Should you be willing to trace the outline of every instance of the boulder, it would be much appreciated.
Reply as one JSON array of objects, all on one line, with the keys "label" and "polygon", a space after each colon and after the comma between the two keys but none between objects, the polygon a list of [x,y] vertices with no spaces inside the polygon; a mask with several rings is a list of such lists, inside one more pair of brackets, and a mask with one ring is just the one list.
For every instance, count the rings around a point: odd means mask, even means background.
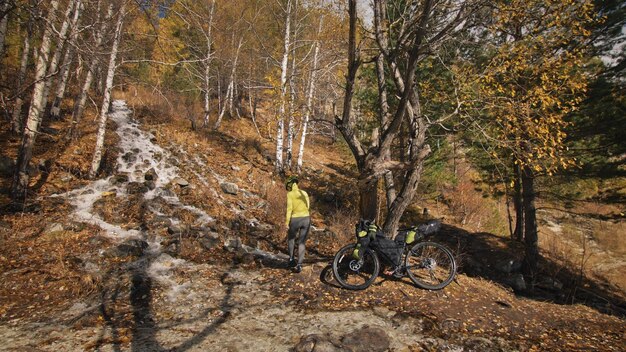
[{"label": "boulder", "polygon": [[522,274],[516,274],[511,278],[510,283],[511,287],[516,291],[525,291],[527,287],[526,284],[524,277]]},{"label": "boulder", "polygon": [[189,186],[189,182],[186,180],[180,177],[178,177],[173,180],[174,185],[175,184],[176,184],[181,187],[187,187]]},{"label": "boulder", "polygon": [[172,235],[176,235],[182,233],[182,229],[180,226],[176,225],[170,225],[167,230],[168,234]]},{"label": "boulder", "polygon": [[155,182],[151,180],[148,180],[143,183],[149,190],[154,190],[156,188],[156,184]]},{"label": "boulder", "polygon": [[131,152],[127,152],[122,156],[122,160],[128,163],[129,164],[134,162],[138,159],[137,158],[135,154]]},{"label": "boulder", "polygon": [[224,244],[224,248],[230,252],[233,252],[242,247],[242,243],[240,238],[236,236],[230,236],[225,240]]},{"label": "boulder", "polygon": [[154,168],[151,168],[145,173],[144,178],[147,181],[156,181],[158,177],[158,176]]},{"label": "boulder", "polygon": [[228,194],[237,195],[239,190],[238,186],[236,184],[227,182],[224,182],[220,184],[220,186],[223,192]]},{"label": "boulder", "polygon": [[62,224],[58,223],[50,223],[46,228],[44,232],[50,234],[50,233],[54,233],[64,231],[64,228]]},{"label": "boulder", "polygon": [[336,352],[347,351],[342,348],[340,342],[335,339],[329,335],[311,334],[302,337],[298,344],[294,347],[293,352]]},{"label": "boulder", "polygon": [[390,339],[388,335],[381,327],[375,326],[370,327],[366,325],[346,335],[342,339],[343,348],[344,347],[351,351],[363,351],[380,352],[387,351],[390,346]]},{"label": "boulder", "polygon": [[535,284],[535,288],[536,287],[547,290],[554,291],[559,291],[563,288],[563,284],[559,281],[550,277],[544,276],[540,277],[539,278]]},{"label": "boulder", "polygon": [[215,246],[219,244],[220,241],[218,237],[218,239],[207,237],[201,237],[197,240],[200,245],[200,246],[206,250],[210,250],[214,248],[215,248]]},{"label": "boulder", "polygon": [[112,177],[111,182],[113,182],[114,185],[122,183],[128,182],[128,173],[124,172],[125,173],[120,173]]},{"label": "boulder", "polygon": [[135,182],[129,182],[127,186],[127,193],[130,194],[140,194],[145,193],[148,191],[148,187],[146,187],[143,183]]},{"label": "boulder", "polygon": [[505,259],[507,260],[502,260],[496,263],[495,268],[497,270],[504,273],[510,273],[519,271],[521,268],[521,262],[513,259]]},{"label": "boulder", "polygon": [[145,241],[137,239],[131,239],[115,247],[109,249],[104,252],[105,257],[137,257],[141,256],[148,247],[148,243]]}]

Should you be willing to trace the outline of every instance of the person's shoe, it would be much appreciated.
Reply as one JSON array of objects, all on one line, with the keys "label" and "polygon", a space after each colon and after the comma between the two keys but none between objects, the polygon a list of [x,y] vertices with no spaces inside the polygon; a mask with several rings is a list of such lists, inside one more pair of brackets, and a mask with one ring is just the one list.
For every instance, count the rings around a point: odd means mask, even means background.
[{"label": "person's shoe", "polygon": [[299,264],[294,267],[294,272],[296,273],[300,273],[302,271],[302,267],[301,264]]},{"label": "person's shoe", "polygon": [[288,268],[294,268],[296,266],[296,262],[294,258],[290,258],[288,262]]}]

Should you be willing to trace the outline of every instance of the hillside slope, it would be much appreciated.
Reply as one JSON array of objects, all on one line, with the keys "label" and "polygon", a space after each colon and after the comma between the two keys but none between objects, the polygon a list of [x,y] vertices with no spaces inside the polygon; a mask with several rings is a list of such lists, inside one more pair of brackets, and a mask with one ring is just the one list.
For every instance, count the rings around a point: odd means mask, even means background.
[{"label": "hillside slope", "polygon": [[[589,305],[556,305],[562,291],[546,288],[542,296],[520,296],[510,288],[509,275],[498,270],[498,262],[519,254],[519,247],[491,234],[473,234],[448,224],[437,238],[450,244],[456,251],[463,271],[449,287],[436,293],[417,289],[408,281],[382,277],[368,290],[356,292],[341,289],[328,273],[328,262],[338,248],[352,240],[351,227],[355,220],[352,184],[353,167],[349,155],[340,148],[327,148],[328,140],[313,140],[301,185],[312,195],[314,211],[306,267],[300,275],[285,269],[284,188],[271,163],[272,142],[258,137],[247,119],[225,121],[222,132],[192,131],[187,120],[160,118],[159,112],[136,108],[133,115],[122,102],[116,102],[107,141],[108,149],[103,176],[94,182],[84,178],[95,130],[85,122],[82,139],[74,144],[63,144],[62,133],[68,122],[54,122],[35,154],[36,193],[23,208],[9,204],[6,191],[11,177],[3,175],[0,264],[0,335],[3,350],[225,350],[328,351],[373,350],[415,351],[428,350],[546,350],[624,350],[625,324],[619,314],[625,306],[618,293],[608,302],[589,299]],[[17,140],[3,137],[5,156],[15,156]]]}]

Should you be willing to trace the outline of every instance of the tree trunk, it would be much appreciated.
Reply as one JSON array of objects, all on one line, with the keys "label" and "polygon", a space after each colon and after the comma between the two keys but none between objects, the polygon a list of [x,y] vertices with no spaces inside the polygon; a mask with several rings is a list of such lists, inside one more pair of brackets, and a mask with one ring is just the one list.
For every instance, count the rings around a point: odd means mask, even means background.
[{"label": "tree trunk", "polygon": [[285,30],[283,46],[283,56],[281,64],[281,75],[280,98],[277,128],[277,136],[275,170],[279,173],[284,172],[283,157],[284,131],[284,126],[286,98],[286,90],[288,63],[290,48],[291,14],[292,0],[288,0],[287,5],[285,21]]},{"label": "tree trunk", "polygon": [[[378,55],[376,62],[377,78],[379,97],[379,118],[381,125],[381,129],[385,130],[388,124],[389,112],[387,97],[386,81],[384,67],[384,57],[382,53]],[[396,193],[394,181],[394,176],[391,171],[387,171],[384,175],[384,180],[387,205],[387,210],[389,211],[392,203],[396,198]],[[385,159],[390,161],[392,152],[388,151]]]},{"label": "tree trunk", "polygon": [[[287,132],[287,144],[285,152],[286,158],[285,164],[287,169],[292,170],[293,149],[293,141],[295,133],[295,106],[296,94],[295,81],[294,81],[296,73],[296,61],[295,44],[292,50],[292,70],[289,81],[290,94],[289,101],[288,127]],[[296,38],[294,33],[293,41],[296,42]]]},{"label": "tree trunk", "polygon": [[513,181],[514,185],[513,190],[514,192],[513,197],[513,201],[516,218],[515,227],[513,233],[513,237],[516,241],[522,242],[524,237],[524,210],[521,179],[522,178],[521,174],[520,165],[515,164],[513,168],[514,172],[514,177]]},{"label": "tree trunk", "polygon": [[231,72],[229,79],[229,84],[228,86],[224,104],[214,127],[214,129],[219,129],[223,117],[227,108],[229,109],[229,114],[233,117],[233,101],[236,69],[239,55],[241,47],[243,43],[243,35],[239,41],[236,52],[234,60],[232,65]]},{"label": "tree trunk", "polygon": [[28,117],[16,163],[16,171],[13,179],[12,190],[12,198],[17,201],[22,197],[25,199],[30,180],[28,173],[28,168],[32,154],[37,134],[39,130],[41,119],[43,96],[45,85],[46,70],[49,59],[52,43],[53,25],[56,21],[56,13],[59,4],[59,0],[52,0],[46,26],[43,35],[36,66],[35,78],[35,82],[31,104],[29,110]]},{"label": "tree trunk", "polygon": [[204,104],[204,114],[203,123],[204,127],[207,127],[209,123],[210,113],[210,67],[212,59],[212,34],[211,36],[212,29],[212,25],[213,17],[215,6],[215,0],[212,0],[209,14],[208,25],[207,33],[205,34],[206,44],[206,55],[204,65],[204,80],[203,84]]},{"label": "tree trunk", "polygon": [[22,55],[20,64],[20,68],[18,76],[16,101],[13,108],[12,119],[12,131],[17,134],[22,132],[23,125],[21,113],[23,104],[22,91],[25,81],[30,53],[30,47],[32,36],[32,20],[30,17],[27,24],[27,32],[24,38]]},{"label": "tree trunk", "polygon": [[101,162],[109,107],[111,99],[111,93],[115,74],[116,62],[119,45],[121,39],[123,22],[125,14],[125,10],[126,2],[124,2],[119,12],[110,57],[107,71],[106,84],[104,91],[103,102],[100,111],[99,125],[97,135],[95,150],[90,172],[89,173],[89,177],[93,179],[99,170]]},{"label": "tree trunk", "polygon": [[[113,5],[109,4],[105,18],[102,22],[96,37],[93,56],[87,70],[86,76],[79,95],[75,102],[69,136],[75,138],[78,131],[78,125],[84,112],[88,94],[93,82],[95,71],[99,62],[99,58],[97,52],[101,45],[107,28],[107,25],[113,14]],[[98,19],[100,19],[100,15],[98,15]]]},{"label": "tree trunk", "polygon": [[[313,65],[308,88],[306,110],[304,118],[300,142],[297,163],[296,169],[297,173],[301,173],[302,171],[304,150],[309,120],[313,107],[313,100],[315,89],[317,71],[319,54],[320,49],[319,40],[316,39],[313,60]],[[322,29],[323,16],[319,20],[318,35],[318,39]]]},{"label": "tree trunk", "polygon": [[536,276],[539,258],[538,241],[538,236],[535,203],[534,176],[532,169],[528,166],[524,166],[521,178],[522,178],[523,199],[524,217],[524,232],[525,254],[522,270],[524,274],[532,278]]},{"label": "tree trunk", "polygon": [[78,25],[81,13],[81,0],[77,0],[76,7],[71,25],[70,39],[65,52],[62,64],[60,69],[59,78],[54,100],[51,109],[51,118],[56,119],[60,119],[60,106],[64,96],[67,83],[69,76],[71,62],[73,61],[74,51],[78,34]]},{"label": "tree trunk", "polygon": [[48,100],[49,92],[53,81],[52,77],[58,73],[58,66],[64,46],[67,40],[67,36],[70,23],[70,18],[75,7],[77,8],[76,12],[79,14],[80,0],[70,0],[64,16],[63,22],[58,34],[59,35],[56,48],[50,61],[47,73],[48,79],[46,79],[42,99],[42,108],[46,110]]},{"label": "tree trunk", "polygon": [[0,62],[3,60],[4,56],[4,47],[8,24],[9,14],[8,9],[10,5],[9,4],[7,0],[2,6],[1,4],[2,12],[2,17],[0,20]]}]

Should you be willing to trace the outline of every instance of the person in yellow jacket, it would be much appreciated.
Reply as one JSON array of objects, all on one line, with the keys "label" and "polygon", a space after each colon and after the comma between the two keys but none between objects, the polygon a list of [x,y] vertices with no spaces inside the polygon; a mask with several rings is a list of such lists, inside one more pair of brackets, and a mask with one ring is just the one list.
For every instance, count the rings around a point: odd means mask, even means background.
[{"label": "person in yellow jacket", "polygon": [[[286,223],[288,230],[288,241],[289,261],[288,266],[298,273],[302,271],[302,264],[305,252],[305,244],[311,225],[309,212],[310,204],[308,193],[298,188],[298,178],[293,175],[286,179],[287,199]],[[298,240],[298,258],[297,265],[294,258],[294,254],[296,239]]]}]

